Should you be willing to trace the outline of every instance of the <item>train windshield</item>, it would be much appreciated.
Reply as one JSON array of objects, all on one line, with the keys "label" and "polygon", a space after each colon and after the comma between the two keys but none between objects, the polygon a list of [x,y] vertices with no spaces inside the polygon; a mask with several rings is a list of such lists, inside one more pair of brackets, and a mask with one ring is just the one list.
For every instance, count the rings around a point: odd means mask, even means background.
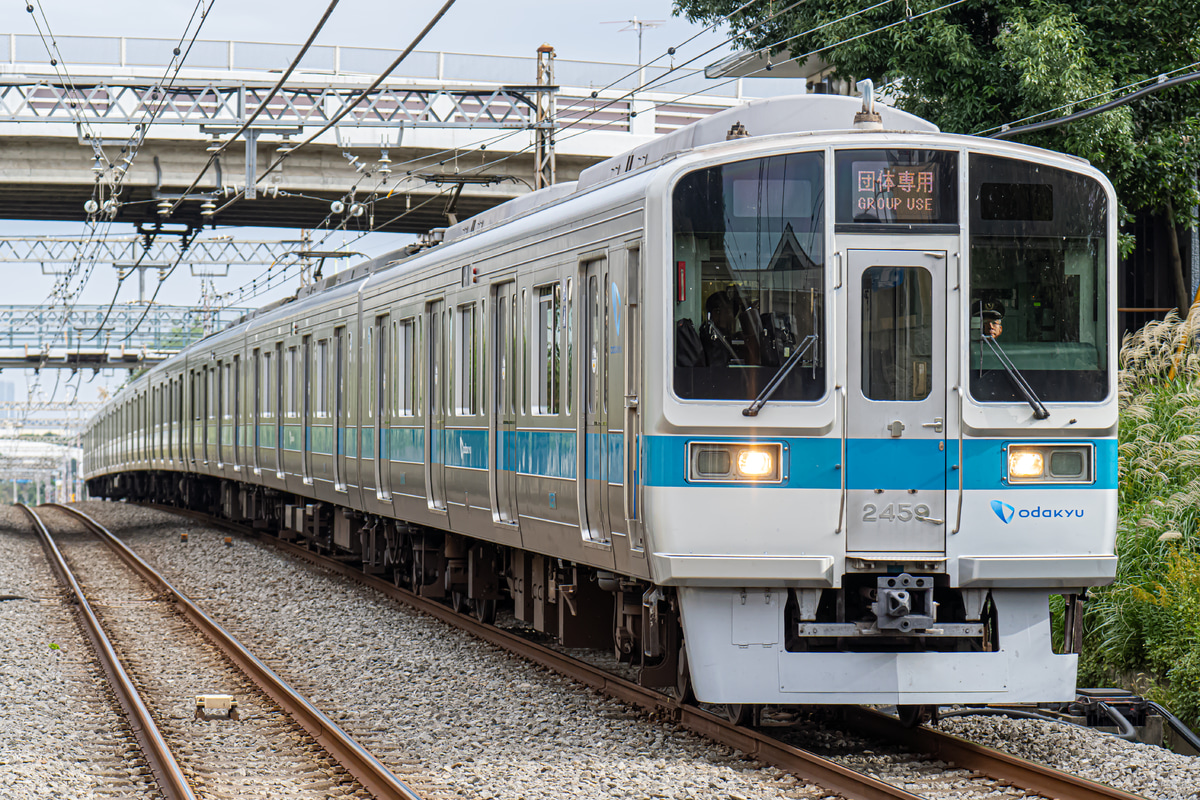
[{"label": "train windshield", "polygon": [[1041,401],[1098,402],[1108,396],[1106,291],[1107,201],[1103,187],[1093,178],[1040,164],[974,153],[970,158],[970,392],[975,399],[987,402],[1023,402],[1023,398],[983,336],[991,334]]},{"label": "train windshield", "polygon": [[824,328],[824,161],[822,153],[801,153],[742,161],[696,171],[681,178],[673,193],[673,261],[674,389],[679,398],[753,401],[795,352],[803,350],[772,395],[772,402],[814,400],[825,394]]}]

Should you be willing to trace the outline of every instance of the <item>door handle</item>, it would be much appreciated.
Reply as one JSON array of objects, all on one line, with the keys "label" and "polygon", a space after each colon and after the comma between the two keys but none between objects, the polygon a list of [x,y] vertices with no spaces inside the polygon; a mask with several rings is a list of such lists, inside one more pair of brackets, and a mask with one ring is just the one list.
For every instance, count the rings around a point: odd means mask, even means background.
[{"label": "door handle", "polygon": [[926,422],[921,424],[923,428],[931,428],[936,432],[943,432],[944,418],[939,417],[935,417],[932,422]]},{"label": "door handle", "polygon": [[942,525],[945,521],[943,520],[925,516],[918,514],[914,514],[914,519],[919,521],[926,522],[937,525]]}]

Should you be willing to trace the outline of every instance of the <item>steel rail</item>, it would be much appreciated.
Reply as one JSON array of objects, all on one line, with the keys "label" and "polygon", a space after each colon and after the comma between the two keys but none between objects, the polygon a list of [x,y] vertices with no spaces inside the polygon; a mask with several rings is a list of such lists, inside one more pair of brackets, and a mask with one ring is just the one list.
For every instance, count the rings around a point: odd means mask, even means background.
[{"label": "steel rail", "polygon": [[103,630],[82,589],[46,526],[34,509],[24,504],[18,504],[34,524],[49,561],[59,580],[68,590],[75,604],[85,632],[116,696],[131,725],[132,730],[160,790],[170,800],[195,800],[196,796],[150,713]]},{"label": "steel rail", "polygon": [[260,688],[300,725],[363,786],[379,800],[422,800],[419,795],[397,777],[373,755],[342,730],[336,723],[290,686],[268,666],[250,652],[234,637],[102,525],[83,511],[62,504],[45,504],[75,516],[108,544],[131,568],[175,603],[185,616],[215,644]]},{"label": "steel rail", "polygon": [[846,718],[856,731],[862,731],[969,769],[1058,800],[1093,800],[1098,797],[1113,800],[1145,800],[1141,796],[1067,773],[926,727],[907,728],[897,719],[865,707],[847,707]]},{"label": "steel rail", "polygon": [[[403,588],[265,532],[209,516],[201,512],[153,503],[138,503],[143,506],[200,521],[263,542],[375,590],[500,647],[574,679],[598,691],[650,711],[663,712],[691,730],[835,792],[858,798],[915,798],[913,794],[784,743],[758,731],[733,725],[724,719],[627,680],[496,627],[489,626]],[[847,706],[845,720],[857,730],[1006,783],[1059,800],[1146,800],[1141,796],[1070,774],[927,727],[907,728],[897,719],[861,706]]]},{"label": "steel rail", "polygon": [[300,546],[266,534],[189,510],[147,503],[140,505],[191,518],[265,542],[322,568],[346,577],[499,647],[579,682],[604,694],[652,712],[663,713],[685,727],[711,740],[739,750],[752,757],[819,785],[831,793],[862,800],[918,800],[919,796],[748,728],[736,726],[697,707],[682,704],[673,698],[619,677],[502,629],[487,625],[384,580],[365,574],[342,562],[331,560]]}]

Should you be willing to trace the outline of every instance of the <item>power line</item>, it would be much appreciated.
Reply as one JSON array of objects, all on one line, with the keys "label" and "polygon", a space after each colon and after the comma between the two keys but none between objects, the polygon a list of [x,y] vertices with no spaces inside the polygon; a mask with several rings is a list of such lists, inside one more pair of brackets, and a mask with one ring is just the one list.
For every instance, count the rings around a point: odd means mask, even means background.
[{"label": "power line", "polygon": [[[180,198],[170,207],[167,216],[173,213],[183,201],[196,187],[219,156],[243,133],[247,130],[265,109],[300,63],[306,54],[338,4],[340,0],[331,0],[329,5],[303,45],[267,96],[263,99],[250,117],[223,143],[211,154],[207,162],[195,179],[183,192]],[[252,145],[248,142],[247,147]]]},{"label": "power line", "polygon": [[988,134],[990,138],[1006,139],[1016,135],[1047,129],[1105,112],[1126,104],[1134,100],[1173,86],[1189,83],[1200,77],[1200,72],[1193,72],[1168,80],[1167,75],[1196,66],[1200,61],[1158,76],[1130,83],[1125,86],[1095,95],[1089,98],[1064,105],[1026,117],[1022,121],[1083,103],[1096,98],[1121,92],[1150,81],[1157,81],[1153,85],[1147,86],[1132,93],[1092,108],[1083,110],[1066,116],[1038,123],[1016,127],[1011,127],[1014,123],[1008,123],[986,130],[999,132]]},{"label": "power line", "polygon": [[[457,0],[447,0],[435,15],[391,64],[372,83],[336,114],[321,128],[306,139],[277,157],[260,176],[256,176],[254,180],[255,184],[265,178],[294,152],[309,144],[336,124],[360,103],[384,81],[416,47],[451,8]],[[214,214],[226,208],[246,193],[244,189],[213,212]]]}]

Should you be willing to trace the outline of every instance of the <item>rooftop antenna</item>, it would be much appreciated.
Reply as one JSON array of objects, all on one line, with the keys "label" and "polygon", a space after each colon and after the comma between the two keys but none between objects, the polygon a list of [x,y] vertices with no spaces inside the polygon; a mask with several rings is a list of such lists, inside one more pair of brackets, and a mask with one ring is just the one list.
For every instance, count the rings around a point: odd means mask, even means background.
[{"label": "rooftop antenna", "polygon": [[618,31],[623,32],[636,31],[638,38],[638,54],[637,63],[639,66],[643,64],[642,51],[642,46],[643,30],[646,28],[653,28],[662,26],[666,20],[642,20],[636,17],[626,20],[604,22],[601,24],[622,24],[627,26]]}]

